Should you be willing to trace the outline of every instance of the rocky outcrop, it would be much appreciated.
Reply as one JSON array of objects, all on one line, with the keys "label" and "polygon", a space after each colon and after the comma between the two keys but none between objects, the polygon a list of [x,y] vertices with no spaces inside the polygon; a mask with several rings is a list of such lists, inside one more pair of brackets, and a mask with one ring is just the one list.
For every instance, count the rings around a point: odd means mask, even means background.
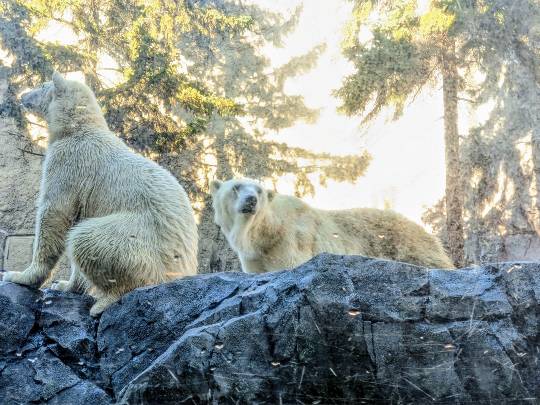
[{"label": "rocky outcrop", "polygon": [[231,403],[359,403],[377,400],[420,403],[449,403],[538,400],[540,391],[540,263],[507,263],[454,271],[430,270],[410,265],[361,257],[321,255],[295,270],[254,276],[238,273],[208,274],[133,291],[95,320],[88,316],[91,298],[74,294],[33,290],[9,283],[0,283],[0,396],[5,404],[38,402],[60,404],[113,402],[127,404]]}]

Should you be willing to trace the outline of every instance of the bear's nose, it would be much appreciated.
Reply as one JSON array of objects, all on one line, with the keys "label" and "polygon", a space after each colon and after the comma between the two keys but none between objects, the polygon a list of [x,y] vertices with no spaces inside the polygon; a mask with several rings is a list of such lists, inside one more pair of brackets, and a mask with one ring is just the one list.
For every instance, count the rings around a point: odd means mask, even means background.
[{"label": "bear's nose", "polygon": [[245,198],[244,203],[242,207],[242,213],[254,213],[257,202],[257,198],[256,196],[250,195]]}]

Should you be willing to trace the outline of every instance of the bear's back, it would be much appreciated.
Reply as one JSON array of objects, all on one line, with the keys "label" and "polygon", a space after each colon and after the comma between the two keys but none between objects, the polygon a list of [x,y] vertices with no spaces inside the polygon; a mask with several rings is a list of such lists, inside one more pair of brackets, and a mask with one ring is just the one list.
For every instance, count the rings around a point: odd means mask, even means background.
[{"label": "bear's back", "polygon": [[77,135],[56,141],[50,148],[49,163],[63,166],[65,175],[71,177],[70,181],[78,190],[80,201],[84,201],[84,207],[81,207],[83,216],[88,217],[99,216],[118,211],[149,211],[156,215],[162,215],[175,217],[180,214],[193,214],[187,195],[175,178],[165,169],[154,162],[132,151],[125,143],[110,132],[104,130]]}]

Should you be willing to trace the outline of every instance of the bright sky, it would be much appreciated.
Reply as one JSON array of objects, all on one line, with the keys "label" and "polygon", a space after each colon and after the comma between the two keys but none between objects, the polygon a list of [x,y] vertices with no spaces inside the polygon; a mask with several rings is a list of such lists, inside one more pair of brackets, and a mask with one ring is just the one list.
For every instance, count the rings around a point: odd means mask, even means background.
[{"label": "bright sky", "polygon": [[[336,111],[339,102],[331,93],[353,69],[342,55],[340,46],[343,36],[343,29],[351,15],[352,3],[344,0],[328,1],[303,1],[304,9],[297,29],[287,40],[283,49],[269,49],[265,50],[277,66],[296,54],[301,54],[321,42],[326,42],[327,47],[316,68],[304,76],[292,79],[287,82],[286,90],[292,94],[302,94],[310,107],[321,108],[320,119],[312,125],[302,123],[272,135],[273,139],[317,151],[344,154],[358,153],[367,148],[373,158],[366,175],[355,184],[328,182],[328,188],[316,187],[316,196],[304,198],[307,202],[320,208],[334,209],[367,206],[382,208],[385,200],[389,201],[395,210],[418,222],[424,210],[442,198],[444,191],[444,159],[442,94],[438,89],[420,94],[415,102],[408,107],[400,120],[392,122],[388,111],[368,126],[360,125],[360,119],[343,116]],[[279,11],[292,10],[295,4],[289,0],[258,0],[255,2]],[[286,179],[278,183],[279,192],[292,193],[293,179]]]}]

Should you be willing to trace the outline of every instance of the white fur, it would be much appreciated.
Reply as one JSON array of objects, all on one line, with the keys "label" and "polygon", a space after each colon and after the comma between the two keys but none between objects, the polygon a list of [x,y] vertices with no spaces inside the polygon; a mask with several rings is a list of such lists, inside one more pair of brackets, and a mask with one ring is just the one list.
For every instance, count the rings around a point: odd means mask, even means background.
[{"label": "white fur", "polygon": [[66,247],[72,266],[71,280],[57,283],[57,289],[76,291],[88,284],[97,290],[97,301],[90,311],[95,316],[123,294],[137,287],[164,282],[179,277],[197,274],[197,230],[192,208],[184,190],[169,172],[152,161],[134,153],[109,130],[91,89],[81,83],[66,80],[55,73],[52,81],[22,97],[23,104],[46,119],[50,131],[49,144],[44,163],[38,206],[32,265],[23,272],[6,272],[4,280],[38,287],[45,281]]},{"label": "white fur", "polygon": [[[223,182],[215,181],[211,185],[216,224],[220,226],[230,245],[237,252],[244,272],[257,273],[294,268],[319,253],[358,254],[395,260],[431,267],[452,268],[453,266],[438,240],[426,232],[423,228],[392,211],[364,208],[330,211],[314,209],[295,197],[276,194],[263,188],[259,183],[250,179],[240,179]],[[252,201],[247,204],[249,197]]]}]

